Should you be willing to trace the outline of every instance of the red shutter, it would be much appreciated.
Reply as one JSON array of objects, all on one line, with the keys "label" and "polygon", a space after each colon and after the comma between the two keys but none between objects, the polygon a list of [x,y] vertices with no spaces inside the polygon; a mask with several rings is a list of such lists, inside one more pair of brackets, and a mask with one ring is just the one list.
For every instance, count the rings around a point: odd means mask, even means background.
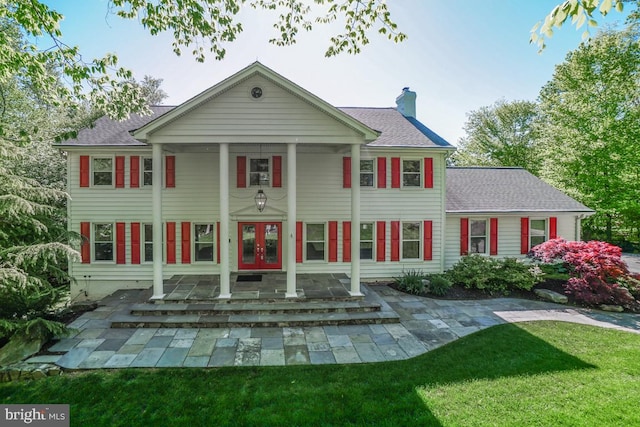
[{"label": "red shutter", "polygon": [[139,156],[130,156],[130,188],[139,188],[139,183],[140,171],[139,173],[140,160]]},{"label": "red shutter", "polygon": [[423,233],[424,237],[424,250],[423,248],[424,258],[425,262],[433,259],[432,251],[433,243],[433,235],[432,231],[433,231],[432,221],[428,220],[424,222],[424,229]]},{"label": "red shutter", "polygon": [[427,188],[433,188],[434,183],[433,166],[433,158],[424,158],[424,187]]},{"label": "red shutter", "polygon": [[166,222],[166,232],[167,236],[166,237],[167,245],[166,249],[167,253],[166,256],[166,260],[167,264],[176,264],[176,243],[175,239],[176,231],[176,222]]},{"label": "red shutter", "polygon": [[351,262],[351,221],[344,221],[343,224],[343,262]]},{"label": "red shutter", "polygon": [[216,243],[217,263],[220,264],[220,222],[217,222],[216,225]]},{"label": "red shutter", "polygon": [[328,262],[337,262],[338,232],[338,225],[337,221],[329,221],[328,227],[329,231],[329,257]]},{"label": "red shutter", "polygon": [[400,221],[391,221],[391,261],[400,261]]},{"label": "red shutter", "polygon": [[349,157],[343,157],[343,188],[351,188],[351,158]]},{"label": "red shutter", "polygon": [[90,183],[90,160],[89,156],[80,156],[80,187],[89,187]]},{"label": "red shutter", "polygon": [[82,263],[86,264],[90,263],[91,257],[91,227],[89,222],[81,222],[80,227],[80,232],[82,236],[81,253]]},{"label": "red shutter", "polygon": [[460,218],[460,255],[468,255],[469,249],[469,222],[468,218]]},{"label": "red shutter", "polygon": [[124,188],[125,166],[125,156],[115,156],[115,169],[116,173],[115,178],[115,188]]},{"label": "red shutter", "polygon": [[377,157],[377,174],[378,172],[377,180],[377,184],[378,188],[386,188],[387,176],[386,178],[387,165],[387,161],[386,157]]},{"label": "red shutter", "polygon": [[556,239],[557,237],[557,217],[550,217],[549,220],[549,239]]},{"label": "red shutter", "polygon": [[246,156],[238,156],[236,159],[236,184],[237,188],[246,188]]},{"label": "red shutter", "polygon": [[383,221],[378,221],[376,224],[376,261],[382,262],[386,261],[386,223]]},{"label": "red shutter", "polygon": [[498,255],[498,218],[491,218],[490,221],[490,255]]},{"label": "red shutter", "polygon": [[400,181],[401,183],[400,176],[400,158],[394,157],[392,158],[391,159],[391,187],[394,188],[400,188]]},{"label": "red shutter", "polygon": [[275,187],[282,187],[282,157],[280,156],[273,156],[272,160],[273,170],[273,181],[272,186]]},{"label": "red shutter", "polygon": [[529,250],[529,219],[525,217],[521,217],[521,254],[527,254]]},{"label": "red shutter", "polygon": [[302,241],[303,235],[303,223],[299,221],[297,222],[296,223],[296,262],[298,263],[302,263],[303,259],[303,245]]},{"label": "red shutter", "polygon": [[126,248],[125,227],[125,223],[121,222],[116,222],[116,264],[126,264]]},{"label": "red shutter", "polygon": [[140,223],[131,223],[130,227],[131,233],[131,264],[140,264],[140,256],[141,252],[140,247]]},{"label": "red shutter", "polygon": [[166,181],[166,188],[175,188],[175,156],[166,156],[165,160],[166,174],[165,183]]},{"label": "red shutter", "polygon": [[190,235],[191,227],[191,222],[182,222],[181,227],[181,258],[182,264],[191,264],[191,239]]}]

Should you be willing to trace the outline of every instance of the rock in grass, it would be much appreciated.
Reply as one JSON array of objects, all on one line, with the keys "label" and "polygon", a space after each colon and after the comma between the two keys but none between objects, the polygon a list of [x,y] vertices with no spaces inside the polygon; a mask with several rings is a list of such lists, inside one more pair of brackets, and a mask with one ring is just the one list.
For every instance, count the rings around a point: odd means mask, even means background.
[{"label": "rock in grass", "polygon": [[548,289],[535,289],[534,292],[536,295],[543,299],[557,303],[564,304],[568,303],[568,297]]}]

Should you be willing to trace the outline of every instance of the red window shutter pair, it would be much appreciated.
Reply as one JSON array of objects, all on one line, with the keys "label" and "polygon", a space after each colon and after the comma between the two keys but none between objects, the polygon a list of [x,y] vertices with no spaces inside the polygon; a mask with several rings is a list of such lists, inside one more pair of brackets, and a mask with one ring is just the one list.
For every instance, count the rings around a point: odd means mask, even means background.
[{"label": "red window shutter pair", "polygon": [[338,239],[338,225],[337,221],[329,221],[328,225],[329,237],[329,253],[328,262],[337,262],[338,256],[337,257]]},{"label": "red window shutter pair", "polygon": [[343,262],[351,262],[351,221],[344,221],[343,224]]},{"label": "red window shutter pair", "polygon": [[296,262],[298,263],[302,263],[303,261],[303,245],[302,241],[303,237],[303,223],[299,221],[297,222],[296,223]]},{"label": "red window shutter pair", "polygon": [[386,261],[386,225],[385,221],[378,221],[376,224],[376,261],[382,262]]},{"label": "red window shutter pair", "polygon": [[[377,157],[377,188],[386,188],[386,180],[387,182],[386,173],[387,169],[385,157]],[[343,157],[343,188],[351,188],[351,174],[352,170],[351,157]]]},{"label": "red window shutter pair", "polygon": [[191,237],[190,239],[191,233],[191,222],[181,222],[181,258],[182,264],[191,264]]},{"label": "red window shutter pair", "polygon": [[400,261],[400,221],[391,221],[391,261]]},{"label": "red window shutter pair", "polygon": [[81,248],[81,256],[83,264],[87,264],[91,262],[91,227],[89,222],[81,222],[80,227],[80,231],[82,239]]},{"label": "red window shutter pair", "polygon": [[[237,156],[236,161],[236,188],[246,188],[247,186],[246,178],[247,168],[247,156]],[[282,156],[272,156],[272,187],[278,188],[282,187]]]}]

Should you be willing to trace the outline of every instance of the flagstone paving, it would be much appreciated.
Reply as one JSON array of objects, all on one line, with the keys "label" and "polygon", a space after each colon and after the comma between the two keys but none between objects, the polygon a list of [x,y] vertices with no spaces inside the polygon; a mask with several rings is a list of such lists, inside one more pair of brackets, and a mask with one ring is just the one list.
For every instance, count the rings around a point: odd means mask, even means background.
[{"label": "flagstone paving", "polygon": [[[140,291],[121,291],[116,295],[104,299],[96,310],[84,314],[69,325],[77,330],[71,336],[61,339],[48,349],[51,355],[45,355],[47,360],[67,369],[83,369],[153,367],[275,366],[280,365],[365,363],[407,359],[434,349],[467,335],[491,326],[505,323],[539,320],[555,320],[588,324],[640,333],[640,316],[626,313],[607,313],[595,310],[571,307],[546,302],[505,298],[496,299],[456,301],[432,299],[407,295],[385,286],[363,286],[363,292],[379,299],[385,310],[394,310],[400,317],[400,323],[363,325],[267,328],[221,328],[215,329],[173,328],[109,329],[109,319],[130,310],[132,305],[141,302],[136,296]],[[41,361],[43,356],[36,356],[33,361]]]}]

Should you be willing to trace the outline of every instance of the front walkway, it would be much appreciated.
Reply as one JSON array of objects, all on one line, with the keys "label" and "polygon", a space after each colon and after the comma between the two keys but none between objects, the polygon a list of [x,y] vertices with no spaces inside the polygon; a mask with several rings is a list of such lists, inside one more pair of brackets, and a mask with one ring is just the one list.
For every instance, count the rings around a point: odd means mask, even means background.
[{"label": "front walkway", "polygon": [[406,295],[385,286],[364,286],[362,291],[380,299],[387,309],[393,309],[400,315],[401,324],[334,326],[299,328],[150,329],[109,329],[110,317],[125,312],[135,303],[139,302],[141,291],[121,291],[105,299],[96,310],[84,314],[70,325],[78,330],[74,336],[61,339],[48,350],[56,355],[34,357],[30,361],[42,363],[55,363],[64,368],[80,369],[144,367],[198,367],[353,363],[373,362],[404,359],[416,356],[487,327],[503,323],[536,320],[558,320],[588,324],[640,333],[640,316],[626,313],[615,314],[586,309],[572,308],[545,302],[505,298],[485,300],[461,301],[440,300]]}]

